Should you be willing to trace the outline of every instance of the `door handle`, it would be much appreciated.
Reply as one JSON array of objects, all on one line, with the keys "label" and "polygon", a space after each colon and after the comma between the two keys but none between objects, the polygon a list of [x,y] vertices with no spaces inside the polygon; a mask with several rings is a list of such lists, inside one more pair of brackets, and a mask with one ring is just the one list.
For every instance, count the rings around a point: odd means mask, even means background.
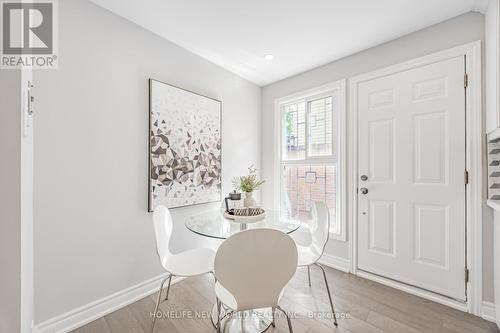
[{"label": "door handle", "polygon": [[361,187],[360,192],[365,195],[369,192],[367,188],[362,188]]}]

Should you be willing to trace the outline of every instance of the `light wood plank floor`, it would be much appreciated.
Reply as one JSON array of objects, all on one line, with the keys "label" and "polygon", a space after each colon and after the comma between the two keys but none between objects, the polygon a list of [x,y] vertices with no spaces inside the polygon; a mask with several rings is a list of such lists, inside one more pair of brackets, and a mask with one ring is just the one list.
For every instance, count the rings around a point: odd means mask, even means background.
[{"label": "light wood plank floor", "polygon": [[[311,268],[312,287],[307,286],[307,270],[299,270],[287,288],[281,302],[281,307],[296,314],[292,321],[294,332],[299,333],[341,332],[348,333],[377,333],[388,332],[392,333],[413,332],[447,333],[456,332],[463,333],[467,332],[482,333],[499,331],[495,324],[482,319],[383,285],[332,269],[326,268],[337,313],[345,313],[349,318],[339,320],[339,325],[337,329],[329,318],[310,318],[310,313],[329,314],[329,303],[321,273],[317,268]],[[170,293],[169,300],[161,304],[160,310],[170,314],[171,318],[158,318],[155,333],[194,333],[215,332],[209,318],[189,318],[199,314],[208,313],[212,308],[215,297],[213,291],[213,276],[208,275],[186,279],[172,286]],[[156,293],[73,331],[76,333],[133,333],[149,332],[151,323],[150,313],[154,311]],[[270,328],[267,332],[283,333],[288,332],[285,316],[277,317],[276,328]],[[172,314],[181,317],[172,319]]]}]

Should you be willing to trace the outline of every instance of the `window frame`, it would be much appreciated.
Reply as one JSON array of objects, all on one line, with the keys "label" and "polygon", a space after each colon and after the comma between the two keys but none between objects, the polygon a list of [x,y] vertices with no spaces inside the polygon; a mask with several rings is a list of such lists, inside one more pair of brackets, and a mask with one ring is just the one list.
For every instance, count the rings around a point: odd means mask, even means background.
[{"label": "window frame", "polygon": [[[306,145],[305,160],[315,160],[323,158],[336,160],[337,156],[336,148],[334,144],[335,142],[334,137],[335,129],[338,129],[338,120],[332,112],[332,137],[330,142],[332,151],[331,154],[319,155],[310,155],[310,133],[311,127],[310,121],[311,113],[310,103],[330,97],[332,97],[332,110],[333,112],[333,94],[335,90],[322,94],[313,96],[306,98],[306,126],[306,135],[305,137],[306,141]],[[321,120],[323,120],[326,127],[326,118]],[[339,107],[340,107],[340,103],[337,103]],[[318,121],[316,118],[316,125]]]},{"label": "window frame", "polygon": [[[347,241],[347,234],[346,230],[347,226],[346,203],[347,195],[346,191],[347,179],[347,170],[346,166],[347,160],[346,148],[347,138],[346,118],[347,114],[346,105],[346,79],[333,82],[281,98],[275,100],[275,114],[274,129],[275,135],[274,158],[274,191],[273,196],[275,209],[280,210],[281,174],[281,170],[282,164],[294,164],[298,165],[303,164],[315,165],[332,163],[336,165],[336,222],[338,225],[339,233],[330,230],[330,238],[341,241]],[[338,98],[337,105],[338,111],[336,117],[333,114],[332,125],[332,154],[321,156],[309,156],[309,132],[309,102],[329,96],[336,92],[338,93]],[[305,159],[300,159],[282,160],[283,152],[283,141],[284,135],[282,128],[285,113],[283,106],[290,104],[302,102],[305,102]],[[337,129],[337,135],[334,134]]]},{"label": "window frame", "polygon": [[279,122],[280,129],[278,130],[282,131],[281,125],[282,126],[284,119],[285,112],[283,111],[283,107],[287,105],[294,104],[305,103],[305,132],[304,137],[305,155],[304,159],[293,159],[285,160],[281,158],[283,153],[283,133],[281,132],[279,141],[281,154],[280,161],[286,161],[286,163],[294,164],[296,162],[300,162],[308,164],[308,161],[313,162],[312,164],[331,163],[335,163],[338,158],[335,153],[338,155],[339,147],[335,145],[334,134],[331,141],[332,149],[332,153],[328,155],[321,155],[311,156],[309,146],[309,118],[310,114],[309,105],[310,102],[318,100],[332,96],[334,92],[338,91],[339,95],[339,99],[338,103],[339,113],[336,117],[332,115],[332,135],[335,129],[340,130],[340,121],[339,121],[342,102],[340,102],[341,97],[341,93],[340,89],[331,89],[331,90],[318,94],[310,95],[297,99],[293,99],[286,102],[279,103],[279,111],[280,124]]}]

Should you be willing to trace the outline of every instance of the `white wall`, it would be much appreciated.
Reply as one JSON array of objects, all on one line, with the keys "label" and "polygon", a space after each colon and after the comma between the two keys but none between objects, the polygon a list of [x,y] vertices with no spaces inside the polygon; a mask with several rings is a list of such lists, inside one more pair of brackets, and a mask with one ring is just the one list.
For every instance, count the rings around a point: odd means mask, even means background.
[{"label": "white wall", "polygon": [[[494,276],[496,277],[494,294],[495,298],[496,308],[496,321],[500,329],[500,306],[498,306],[500,302],[500,285],[499,281],[500,273],[500,265],[498,261],[494,264]],[[493,238],[497,240],[500,239],[500,212],[495,210],[494,215],[494,223],[493,234],[494,234]],[[493,247],[494,249],[494,257],[500,258],[500,242],[496,242]]]},{"label": "white wall", "polygon": [[[37,91],[37,111],[35,139],[35,322],[39,323],[154,277],[162,273],[155,250],[151,216],[147,211],[148,169],[148,78],[154,78],[222,100],[223,104],[223,167],[224,193],[230,191],[230,178],[243,173],[251,163],[260,168],[260,88],[124,19],[83,0],[65,0],[59,2],[59,70],[34,72]],[[184,226],[184,217],[207,207],[175,209],[173,213],[175,222],[173,252],[204,242],[202,237],[192,235]]]},{"label": "white wall", "polygon": [[0,332],[19,332],[21,320],[21,201],[20,193],[21,185],[21,137],[20,133],[21,123],[20,100],[21,72],[17,70],[5,70],[0,70],[0,99],[1,103],[0,118],[0,242]]},{"label": "white wall", "polygon": [[[486,113],[485,122],[485,132],[488,133],[494,130],[498,127],[499,96],[498,85],[499,72],[498,74],[499,62],[498,46],[499,40],[499,4],[498,0],[490,0],[485,15],[485,84],[485,109]],[[500,212],[494,211],[493,226],[489,226],[486,232],[494,237],[484,240],[493,243],[486,245],[494,248],[488,261],[494,262],[493,267],[489,267],[494,280],[494,297],[496,305],[496,315],[497,323],[500,327],[500,265],[498,260],[500,259],[500,244],[498,240],[500,240]],[[487,198],[487,188],[485,195]],[[498,261],[493,261],[495,257]]]},{"label": "white wall", "polygon": [[[262,93],[262,175],[267,180],[262,193],[263,202],[268,205],[273,205],[273,163],[275,159],[273,155],[274,135],[274,105],[275,99],[341,79],[347,78],[381,68],[399,63],[465,43],[478,40],[484,40],[484,16],[478,13],[468,13],[389,42],[328,64],[298,75],[264,87]],[[483,234],[484,238],[483,285],[483,292],[485,300],[493,300],[492,255],[492,220],[491,211],[485,207]],[[332,240],[327,247],[327,252],[332,255],[343,258],[348,258],[348,242]]]},{"label": "white wall", "polygon": [[498,79],[499,75],[498,70],[498,52],[499,34],[498,19],[499,15],[498,0],[493,0],[489,2],[485,16],[485,85],[484,89],[485,93],[485,107],[486,111],[485,124],[485,132],[488,133],[494,130],[498,127],[497,111],[498,103],[498,95],[497,91],[498,87]]}]

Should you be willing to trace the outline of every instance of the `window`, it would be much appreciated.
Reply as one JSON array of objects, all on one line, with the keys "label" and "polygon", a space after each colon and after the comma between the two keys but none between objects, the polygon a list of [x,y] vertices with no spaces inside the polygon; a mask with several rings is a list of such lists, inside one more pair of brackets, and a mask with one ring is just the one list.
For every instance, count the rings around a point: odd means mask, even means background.
[{"label": "window", "polygon": [[286,140],[282,146],[284,150],[283,153],[284,159],[291,160],[300,160],[305,158],[305,102],[300,102],[298,103],[288,104],[283,106],[284,112],[284,129],[285,140]]},{"label": "window", "polygon": [[333,112],[332,103],[333,97],[329,96],[327,97],[308,102],[309,108],[309,124],[308,133],[309,140],[308,151],[310,156],[329,156],[333,155]]},{"label": "window", "polygon": [[344,187],[344,152],[345,114],[345,83],[341,81],[332,84],[278,101],[277,105],[280,118],[278,131],[280,132],[278,165],[277,176],[281,181],[275,195],[279,196],[280,210],[305,218],[309,217],[312,200],[325,202],[329,209],[331,222],[331,233],[333,238],[345,240],[344,204],[345,200]]}]

